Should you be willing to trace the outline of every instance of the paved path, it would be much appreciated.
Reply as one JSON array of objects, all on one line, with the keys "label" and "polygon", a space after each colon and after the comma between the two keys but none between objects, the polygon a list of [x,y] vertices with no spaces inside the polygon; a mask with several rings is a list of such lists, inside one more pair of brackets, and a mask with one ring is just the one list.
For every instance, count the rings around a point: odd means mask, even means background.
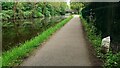
[{"label": "paved path", "polygon": [[26,59],[21,65],[24,66],[92,66],[92,62],[90,60],[89,56],[88,51],[84,37],[81,25],[80,20],[78,15],[75,15],[73,19],[72,19],[63,27],[50,38],[42,47],[38,48],[38,49],[35,53],[35,54]]}]

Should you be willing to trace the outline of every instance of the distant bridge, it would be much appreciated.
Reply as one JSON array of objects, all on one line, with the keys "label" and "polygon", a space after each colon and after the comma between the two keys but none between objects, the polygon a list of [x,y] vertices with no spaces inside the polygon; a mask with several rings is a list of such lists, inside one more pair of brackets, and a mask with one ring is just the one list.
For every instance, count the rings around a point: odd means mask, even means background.
[{"label": "distant bridge", "polygon": [[79,11],[69,9],[65,11],[67,12],[65,13],[77,13]]}]

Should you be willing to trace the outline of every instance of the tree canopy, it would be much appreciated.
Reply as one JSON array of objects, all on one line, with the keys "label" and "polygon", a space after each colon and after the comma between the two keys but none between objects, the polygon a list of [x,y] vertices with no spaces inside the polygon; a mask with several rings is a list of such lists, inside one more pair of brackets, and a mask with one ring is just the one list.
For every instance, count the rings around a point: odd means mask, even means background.
[{"label": "tree canopy", "polygon": [[68,6],[66,2],[35,2],[37,3],[33,2],[2,2],[2,12],[0,14],[2,14],[2,19],[5,20],[11,19],[16,18],[14,19],[27,18],[38,17],[49,16],[64,15],[65,14],[65,10],[69,7]]}]

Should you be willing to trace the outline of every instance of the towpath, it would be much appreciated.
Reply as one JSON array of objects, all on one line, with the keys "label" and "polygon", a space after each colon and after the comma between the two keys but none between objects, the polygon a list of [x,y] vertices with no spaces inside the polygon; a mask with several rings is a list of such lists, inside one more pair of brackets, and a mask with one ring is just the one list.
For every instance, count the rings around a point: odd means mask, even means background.
[{"label": "towpath", "polygon": [[[94,58],[90,58],[89,50],[88,46],[89,46],[86,42],[82,28],[82,23],[81,25],[80,19],[78,15],[75,15],[68,23],[59,30],[47,41],[46,42],[43,46],[38,48],[38,50],[36,50],[35,54],[26,59],[21,65],[22,66],[92,66],[95,64],[93,63],[100,62],[98,61]],[[95,59],[96,62],[93,62],[90,60],[94,60]]]}]

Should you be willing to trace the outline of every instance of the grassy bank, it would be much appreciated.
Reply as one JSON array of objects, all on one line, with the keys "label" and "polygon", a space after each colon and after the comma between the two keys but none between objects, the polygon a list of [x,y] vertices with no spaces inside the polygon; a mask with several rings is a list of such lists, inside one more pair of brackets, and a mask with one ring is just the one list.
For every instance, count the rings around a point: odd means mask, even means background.
[{"label": "grassy bank", "polygon": [[13,66],[17,64],[19,61],[20,63],[20,59],[21,59],[28,55],[31,51],[37,47],[43,42],[48,39],[51,35],[63,26],[70,20],[71,20],[73,16],[70,16],[70,17],[62,21],[53,27],[51,27],[45,31],[41,34],[40,34],[37,36],[28,41],[27,41],[23,44],[22,44],[18,47],[14,48],[11,50],[4,53],[3,52],[2,59],[2,66]]},{"label": "grassy bank", "polygon": [[86,23],[88,22],[84,19],[83,18],[81,15],[80,18],[84,27],[87,34],[89,40],[92,44],[95,49],[97,57],[99,57],[102,61],[103,59],[104,64],[103,67],[107,68],[111,68],[116,67],[120,68],[120,52],[115,54],[113,54],[111,50],[106,54],[101,53],[101,42],[102,40],[101,35],[96,35],[95,32],[96,28],[91,24],[93,23]]}]

